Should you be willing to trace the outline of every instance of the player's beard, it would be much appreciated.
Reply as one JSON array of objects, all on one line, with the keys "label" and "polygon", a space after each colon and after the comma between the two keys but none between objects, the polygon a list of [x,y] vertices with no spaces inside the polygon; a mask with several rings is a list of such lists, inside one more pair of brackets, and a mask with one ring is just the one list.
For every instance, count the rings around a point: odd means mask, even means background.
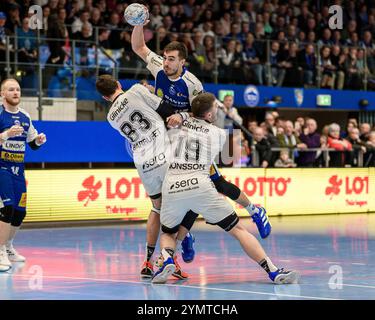
[{"label": "player's beard", "polygon": [[167,69],[169,70],[164,69],[165,74],[169,77],[172,77],[178,75],[179,70],[178,68],[174,70],[170,69]]},{"label": "player's beard", "polygon": [[10,99],[5,97],[4,99],[7,103],[8,104],[12,106],[13,107],[15,107],[19,105],[20,103],[20,98],[17,98],[17,102],[14,101],[15,98]]}]

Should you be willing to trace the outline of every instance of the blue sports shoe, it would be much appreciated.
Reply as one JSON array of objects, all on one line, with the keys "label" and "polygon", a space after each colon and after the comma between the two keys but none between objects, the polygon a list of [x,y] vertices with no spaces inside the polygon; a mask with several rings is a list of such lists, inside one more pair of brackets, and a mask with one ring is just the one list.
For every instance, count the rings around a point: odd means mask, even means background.
[{"label": "blue sports shoe", "polygon": [[194,259],[195,253],[194,246],[195,238],[192,234],[188,233],[187,233],[186,237],[183,240],[181,244],[182,249],[181,253],[183,260],[185,263],[189,263],[193,261]]},{"label": "blue sports shoe", "polygon": [[257,227],[262,239],[264,239],[268,237],[271,232],[272,227],[269,221],[265,208],[261,207],[257,207],[259,210],[259,212],[254,214],[251,216],[254,222],[257,226]]},{"label": "blue sports shoe", "polygon": [[174,261],[172,257],[169,257],[168,259],[164,261],[161,267],[155,272],[153,277],[152,279],[152,283],[164,284],[168,280],[169,276],[173,274],[176,268]]},{"label": "blue sports shoe", "polygon": [[282,268],[274,272],[269,272],[269,278],[276,284],[294,284],[298,283],[300,276],[297,272],[292,270],[290,271],[286,271]]}]

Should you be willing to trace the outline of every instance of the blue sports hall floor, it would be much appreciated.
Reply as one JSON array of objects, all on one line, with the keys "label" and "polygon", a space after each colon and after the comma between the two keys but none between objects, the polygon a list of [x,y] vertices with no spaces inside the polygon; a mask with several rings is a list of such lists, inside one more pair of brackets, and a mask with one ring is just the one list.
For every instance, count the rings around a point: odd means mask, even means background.
[{"label": "blue sports hall floor", "polygon": [[[26,263],[15,263],[10,272],[0,273],[0,300],[9,299],[72,299],[89,300],[93,299],[186,300],[218,300],[257,299],[266,300],[289,299],[375,299],[375,214],[348,214],[342,215],[291,217],[272,217],[273,232],[269,238],[260,241],[268,254],[278,266],[296,269],[301,273],[300,283],[292,285],[275,285],[270,282],[265,272],[246,256],[237,242],[218,227],[206,225],[203,221],[196,222],[192,231],[196,237],[196,258],[191,264],[180,263],[184,270],[190,274],[190,278],[184,281],[171,279],[166,285],[155,285],[140,279],[139,272],[144,256],[145,224],[132,225],[121,224],[108,226],[29,229],[21,230],[16,238],[15,245],[19,252],[27,257]],[[257,236],[257,231],[250,219],[243,218],[249,231]]]}]

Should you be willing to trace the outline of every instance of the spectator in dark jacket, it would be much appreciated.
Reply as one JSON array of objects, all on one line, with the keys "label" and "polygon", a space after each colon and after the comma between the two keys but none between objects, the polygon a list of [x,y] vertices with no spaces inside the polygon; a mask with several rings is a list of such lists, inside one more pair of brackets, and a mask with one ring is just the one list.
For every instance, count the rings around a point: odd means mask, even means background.
[{"label": "spectator in dark jacket", "polygon": [[260,167],[265,168],[269,167],[272,158],[272,154],[270,142],[265,138],[263,129],[259,127],[257,127],[256,129],[255,127],[253,138],[254,136],[254,141],[255,147],[259,157],[259,163]]},{"label": "spectator in dark jacket", "polygon": [[364,165],[366,166],[370,166],[374,167],[375,165],[375,131],[371,131],[368,136],[368,139],[366,143],[366,149],[367,151],[364,158]]},{"label": "spectator in dark jacket", "polygon": [[8,35],[9,37],[12,33],[11,30],[5,27],[6,21],[7,21],[7,17],[5,13],[1,11],[0,12],[0,77],[3,75],[4,78],[6,74],[5,69],[6,54],[7,50],[11,50],[9,51],[13,53],[14,51],[13,45],[7,46],[6,39]]},{"label": "spectator in dark jacket", "polygon": [[358,166],[358,159],[359,153],[361,150],[364,154],[366,151],[366,143],[360,139],[360,133],[358,128],[353,127],[348,131],[348,135],[345,139],[351,143],[353,151],[352,163],[351,164],[355,166]]},{"label": "spectator in dark jacket", "polygon": [[359,128],[360,130],[360,139],[365,142],[369,141],[368,140],[368,137],[370,133],[371,129],[371,127],[369,123],[361,123]]},{"label": "spectator in dark jacket", "polygon": [[289,44],[289,47],[287,56],[285,61],[283,65],[286,71],[285,80],[283,84],[285,86],[294,87],[298,87],[302,85],[302,81],[303,71],[299,64],[297,53],[298,51],[298,45],[294,42]]},{"label": "spectator in dark jacket", "polygon": [[285,76],[285,66],[284,68],[285,59],[284,55],[280,51],[280,46],[279,42],[275,41],[273,41],[271,45],[271,49],[269,55],[270,62],[271,64],[271,68],[272,78],[268,80],[268,85],[271,85],[282,86]]},{"label": "spectator in dark jacket", "polygon": [[314,84],[316,68],[316,59],[314,50],[314,46],[311,44],[307,44],[304,50],[302,50],[299,54],[299,64],[303,71],[304,83],[308,86],[313,86]]},{"label": "spectator in dark jacket", "polygon": [[335,46],[332,46],[331,57],[331,61],[333,65],[336,69],[336,74],[335,72],[336,78],[336,87],[338,90],[342,90],[344,86],[345,74],[345,67],[346,55],[341,51],[341,47],[337,45],[333,45]]},{"label": "spectator in dark jacket", "polygon": [[[288,148],[291,150],[291,154],[292,154],[292,150],[296,148],[307,148],[306,144],[302,143],[298,136],[295,136],[293,123],[290,121],[286,121],[284,127],[284,134],[278,134],[277,138],[278,138],[280,145],[280,147],[284,148]],[[297,156],[296,152],[295,155]]]},{"label": "spectator in dark jacket", "polygon": [[[306,126],[303,131],[299,137],[302,143],[303,143],[309,148],[319,148],[320,146],[320,135],[316,132],[317,128],[317,124],[315,120],[311,118],[306,121]],[[316,152],[301,152],[298,161],[299,166],[306,167],[312,167],[314,164],[316,156]]]}]

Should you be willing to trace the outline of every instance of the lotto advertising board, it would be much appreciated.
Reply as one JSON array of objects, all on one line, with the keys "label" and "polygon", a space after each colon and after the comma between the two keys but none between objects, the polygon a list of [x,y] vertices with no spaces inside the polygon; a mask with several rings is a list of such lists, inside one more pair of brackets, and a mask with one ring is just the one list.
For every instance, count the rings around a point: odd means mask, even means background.
[{"label": "lotto advertising board", "polygon": [[[144,189],[135,169],[91,170],[51,170],[37,171],[30,170],[26,172],[28,186],[27,201],[28,213],[25,221],[30,222],[55,221],[102,220],[114,219],[131,220],[146,220],[151,208],[151,203]],[[341,213],[358,213],[375,212],[375,168],[346,169],[249,169],[231,168],[220,170],[226,179],[237,185],[256,204],[261,204],[265,206],[270,216]],[[231,201],[237,213],[243,216],[247,215],[247,211]]]}]

